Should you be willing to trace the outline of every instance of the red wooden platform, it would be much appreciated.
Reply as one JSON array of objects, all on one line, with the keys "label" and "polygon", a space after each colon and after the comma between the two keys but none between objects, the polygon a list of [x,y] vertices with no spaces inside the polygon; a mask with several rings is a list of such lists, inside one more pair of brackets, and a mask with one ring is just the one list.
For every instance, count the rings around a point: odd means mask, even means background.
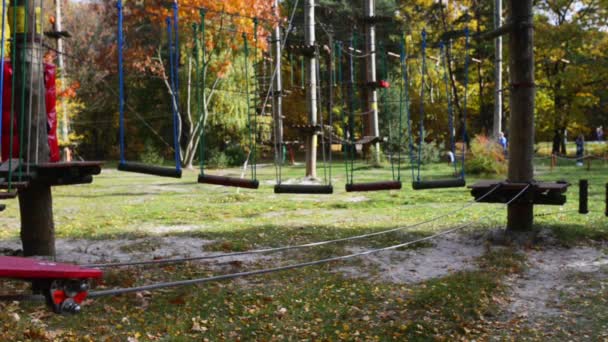
[{"label": "red wooden platform", "polygon": [[102,277],[102,271],[98,269],[89,269],[74,265],[33,259],[20,257],[0,256],[0,278],[7,278],[27,280],[54,279],[98,279]]}]

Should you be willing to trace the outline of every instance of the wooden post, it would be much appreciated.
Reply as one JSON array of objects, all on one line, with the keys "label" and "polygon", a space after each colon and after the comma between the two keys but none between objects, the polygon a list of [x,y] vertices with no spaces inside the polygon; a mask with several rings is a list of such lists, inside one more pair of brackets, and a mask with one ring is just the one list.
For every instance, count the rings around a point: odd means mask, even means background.
[{"label": "wooden post", "polygon": [[[317,59],[316,55],[309,55],[306,65],[307,81],[306,88],[306,95],[309,125],[317,126],[317,81],[316,77]],[[315,28],[315,0],[306,0],[304,12],[305,22],[305,43],[307,47],[314,47],[316,43]],[[306,177],[311,178],[316,178],[317,146],[317,135],[316,130],[311,130],[312,133],[306,137]]]},{"label": "wooden post", "polygon": [[[66,86],[65,77],[66,71],[63,53],[63,38],[59,37],[57,40],[57,48],[58,52],[57,56],[58,60],[58,68],[61,86],[60,90],[64,90]],[[69,133],[69,118],[66,105],[62,103],[62,124],[61,129],[63,142],[68,143]],[[62,13],[61,6],[63,0],[55,0],[56,9],[55,10],[55,30],[59,32],[63,30],[62,25]],[[63,150],[62,160],[70,162],[72,160],[70,148],[66,145]]]},{"label": "wooden post", "polygon": [[[277,163],[282,163],[284,158],[283,151],[283,128],[282,95],[282,86],[281,59],[282,55],[281,36],[281,28],[279,24],[277,24],[273,33],[273,48],[275,52],[275,66],[274,74],[275,72],[274,89],[274,116],[274,140],[275,148],[278,153],[276,153]],[[278,21],[280,17],[279,0],[274,0],[274,6],[275,16]]]},{"label": "wooden post", "polygon": [[[366,61],[366,83],[369,85],[377,83],[376,63],[376,30],[375,25],[371,21],[375,14],[375,0],[365,0],[365,17],[368,21],[366,23],[366,45],[365,52],[367,56]],[[375,87],[366,88],[366,110],[368,119],[365,123],[366,130],[366,135],[370,136],[379,137],[378,106],[378,97]],[[374,144],[375,149],[373,159],[375,163],[380,163],[380,142]]]},{"label": "wooden post", "polygon": [[[503,63],[503,38],[499,35],[495,40],[495,75],[494,98],[494,106],[493,127],[492,134],[494,138],[497,138],[502,130],[502,118],[503,96],[502,84],[503,82],[503,75],[502,71]],[[495,4],[494,9],[495,13],[494,24],[494,29],[499,29],[502,25],[502,12],[503,8],[502,4],[502,0],[495,0]]]},{"label": "wooden post", "polygon": [[[510,61],[511,93],[510,99],[511,113],[509,132],[511,143],[509,147],[509,161],[508,180],[512,182],[527,183],[533,181],[534,129],[535,90],[534,65],[534,31],[532,26],[533,16],[533,0],[509,0],[510,20],[513,24],[527,21],[530,25],[515,25],[509,40]],[[509,205],[507,231],[526,231],[532,229],[534,220],[533,213],[533,202],[520,202]]]},{"label": "wooden post", "polygon": [[[23,131],[23,157],[25,163],[42,163],[49,161],[49,154],[45,98],[44,93],[39,93],[45,89],[38,86],[43,80],[42,50],[39,45],[41,38],[42,18],[36,18],[36,7],[41,7],[41,2],[30,0],[11,0],[11,6],[12,12],[25,17],[10,18],[11,32],[16,29],[16,57],[13,63],[15,82],[14,95],[16,116],[25,126],[18,131]],[[21,223],[21,239],[25,256],[38,255],[51,256],[55,254],[55,243],[51,187],[46,184],[40,183],[33,180],[29,186],[19,192],[19,196]],[[29,115],[30,101],[32,101],[32,111],[31,120]],[[26,106],[20,106],[23,100]],[[23,21],[27,25],[20,25]],[[25,86],[25,92],[21,91]]]}]

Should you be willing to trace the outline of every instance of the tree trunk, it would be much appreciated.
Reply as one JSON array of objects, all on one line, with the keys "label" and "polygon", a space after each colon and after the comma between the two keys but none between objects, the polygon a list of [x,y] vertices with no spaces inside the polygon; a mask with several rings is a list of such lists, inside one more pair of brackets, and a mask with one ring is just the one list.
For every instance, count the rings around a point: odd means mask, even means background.
[{"label": "tree trunk", "polygon": [[[42,24],[40,18],[36,18],[34,1],[12,0],[11,6],[27,6],[24,18],[9,19],[12,33],[16,29],[15,57],[13,66],[14,70],[15,84],[14,92],[15,104],[14,109],[19,122],[19,130],[22,134],[21,141],[22,156],[25,163],[41,163],[49,161],[49,154],[45,98],[43,91],[44,87],[38,87],[43,80],[42,50],[39,45],[41,34],[35,25],[36,19]],[[46,184],[39,183],[34,180],[30,184],[28,188],[20,191],[19,196],[21,223],[21,237],[25,256],[38,255],[54,255],[55,251],[54,225],[53,221],[51,188]],[[24,12],[12,10],[18,14]],[[19,24],[25,22],[24,27]],[[30,117],[29,107],[32,111]]]},{"label": "tree trunk", "polygon": [[[508,178],[509,182],[527,183],[533,181],[534,128],[535,89],[534,84],[534,31],[532,26],[523,27],[519,26],[511,34],[509,41],[511,80],[511,116],[509,130],[511,143],[509,147],[509,167]],[[521,202],[510,205],[508,209],[508,218],[507,231],[523,231],[530,230],[533,225],[533,202]],[[529,21],[531,25],[533,18],[533,9],[532,0],[509,0],[511,22]]]}]

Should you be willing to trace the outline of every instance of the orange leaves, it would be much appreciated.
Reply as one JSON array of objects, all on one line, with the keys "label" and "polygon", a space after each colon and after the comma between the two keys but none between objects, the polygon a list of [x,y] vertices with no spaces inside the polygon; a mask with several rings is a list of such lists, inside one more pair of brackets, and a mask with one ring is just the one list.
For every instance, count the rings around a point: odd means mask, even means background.
[{"label": "orange leaves", "polygon": [[76,81],[72,81],[72,83],[66,86],[62,91],[58,93],[58,97],[71,99],[76,98],[77,94],[77,90],[80,89],[80,82],[75,80]]}]

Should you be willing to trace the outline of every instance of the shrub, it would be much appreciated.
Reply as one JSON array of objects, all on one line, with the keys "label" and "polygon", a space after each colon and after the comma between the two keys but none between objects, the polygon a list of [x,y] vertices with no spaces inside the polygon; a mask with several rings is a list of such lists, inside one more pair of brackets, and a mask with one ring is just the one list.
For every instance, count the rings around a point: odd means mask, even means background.
[{"label": "shrub", "polygon": [[386,162],[387,158],[380,147],[380,152],[379,154],[380,158],[377,162],[375,159],[376,151],[376,146],[372,145],[370,149],[368,154],[366,156],[366,163],[372,165],[372,167],[378,168],[382,168]]},{"label": "shrub", "polygon": [[161,165],[164,163],[164,159],[159,149],[153,144],[151,140],[147,139],[144,143],[144,148],[142,153],[140,157],[141,162],[146,164],[157,165]]},{"label": "shrub", "polygon": [[228,166],[238,166],[242,165],[245,161],[247,157],[247,152],[243,150],[242,146],[235,144],[228,146],[224,152]]},{"label": "shrub", "polygon": [[506,160],[501,146],[496,142],[483,135],[477,135],[471,143],[471,151],[472,157],[468,160],[465,167],[466,171],[471,174],[494,174],[501,175],[506,174],[507,168]]},{"label": "shrub", "polygon": [[217,149],[209,149],[207,152],[207,163],[209,167],[218,168],[225,168],[228,164],[228,158],[224,152],[220,151]]}]

